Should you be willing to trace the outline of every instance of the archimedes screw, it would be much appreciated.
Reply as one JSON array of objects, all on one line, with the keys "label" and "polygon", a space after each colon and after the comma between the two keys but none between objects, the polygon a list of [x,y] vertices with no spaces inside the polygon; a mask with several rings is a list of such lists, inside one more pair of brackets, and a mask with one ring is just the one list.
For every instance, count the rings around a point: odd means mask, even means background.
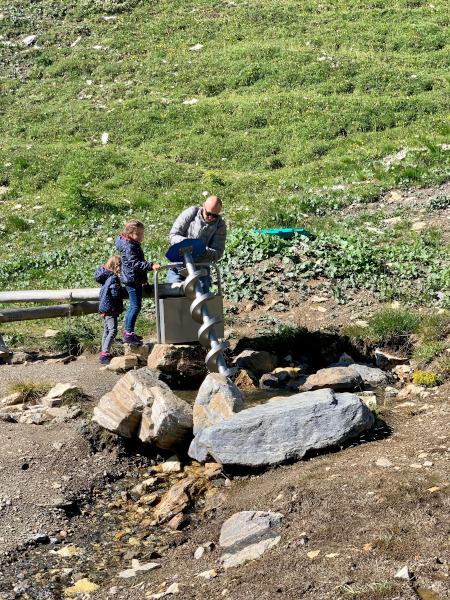
[{"label": "archimedes screw", "polygon": [[208,301],[215,297],[213,293],[204,293],[200,280],[200,278],[206,275],[206,269],[201,269],[197,270],[189,247],[180,250],[184,258],[185,265],[188,275],[183,285],[183,290],[186,297],[193,300],[190,306],[190,311],[192,319],[201,325],[198,335],[198,339],[201,345],[210,349],[205,359],[206,365],[210,372],[218,372],[228,377],[238,370],[234,367],[228,368],[224,359],[223,354],[224,350],[231,345],[226,341],[221,343],[218,340],[214,327],[223,320],[219,317],[211,317],[207,305]]}]

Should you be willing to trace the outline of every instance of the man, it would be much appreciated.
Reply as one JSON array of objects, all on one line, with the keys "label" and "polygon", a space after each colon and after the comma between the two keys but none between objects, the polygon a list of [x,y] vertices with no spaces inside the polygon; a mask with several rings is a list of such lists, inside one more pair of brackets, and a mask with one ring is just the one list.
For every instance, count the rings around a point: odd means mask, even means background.
[{"label": "man", "polygon": [[[222,201],[216,196],[209,196],[201,207],[191,207],[182,212],[175,221],[169,235],[171,245],[176,244],[186,239],[200,239],[206,244],[206,248],[202,255],[195,260],[199,262],[217,262],[222,256],[225,248],[226,234],[226,223],[220,215],[222,207]],[[180,275],[177,268],[168,271],[168,283],[182,282],[185,278]],[[210,282],[210,268],[206,267],[207,275],[200,280],[202,284],[204,293],[209,292]]]}]

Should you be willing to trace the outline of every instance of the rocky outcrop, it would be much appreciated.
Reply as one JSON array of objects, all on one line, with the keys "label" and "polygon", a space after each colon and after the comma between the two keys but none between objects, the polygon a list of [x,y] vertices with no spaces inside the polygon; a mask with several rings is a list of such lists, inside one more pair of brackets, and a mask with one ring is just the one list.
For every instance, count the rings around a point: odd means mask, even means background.
[{"label": "rocky outcrop", "polygon": [[274,399],[265,404],[244,410],[223,421],[205,429],[198,434],[189,448],[189,456],[203,463],[208,455],[221,465],[260,468],[278,464],[294,459],[301,459],[309,450],[320,449],[339,444],[371,427],[374,421],[373,414],[357,395],[348,393],[336,394],[333,390],[328,389],[298,394],[287,398]]},{"label": "rocky outcrop", "polygon": [[409,363],[409,359],[406,357],[400,357],[389,354],[379,349],[375,349],[375,359],[377,367],[381,369],[392,369],[399,365],[405,365]]},{"label": "rocky outcrop", "polygon": [[281,537],[276,531],[280,526],[284,516],[279,513],[275,513],[259,511],[243,511],[233,515],[223,524],[220,535],[219,544],[226,552],[221,556],[220,560],[224,568],[237,566],[247,561],[259,558],[265,551],[279,543]]}]

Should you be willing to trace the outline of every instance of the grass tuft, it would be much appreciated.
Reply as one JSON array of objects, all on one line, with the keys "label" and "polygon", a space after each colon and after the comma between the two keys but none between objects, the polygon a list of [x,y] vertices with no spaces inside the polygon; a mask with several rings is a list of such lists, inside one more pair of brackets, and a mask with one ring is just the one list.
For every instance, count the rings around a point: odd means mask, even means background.
[{"label": "grass tuft", "polygon": [[409,335],[416,331],[420,323],[420,318],[419,314],[411,311],[387,308],[379,311],[369,321],[370,328],[373,335],[380,344],[391,346],[403,346],[407,344]]},{"label": "grass tuft", "polygon": [[45,382],[16,382],[9,387],[10,394],[18,392],[22,395],[23,401],[25,403],[31,403],[35,402],[47,394],[50,389],[52,388],[52,384]]}]

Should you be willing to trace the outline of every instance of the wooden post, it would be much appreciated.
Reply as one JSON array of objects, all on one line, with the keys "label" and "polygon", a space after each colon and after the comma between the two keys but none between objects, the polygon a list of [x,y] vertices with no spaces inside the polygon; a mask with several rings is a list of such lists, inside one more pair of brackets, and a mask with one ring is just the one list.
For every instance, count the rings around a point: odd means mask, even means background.
[{"label": "wooden post", "polygon": [[0,315],[0,323],[29,320],[33,320],[50,318],[65,317],[69,315],[69,313],[73,316],[79,316],[98,312],[99,302],[84,301],[72,305],[68,304],[35,307],[29,308],[18,308],[1,310]]}]

